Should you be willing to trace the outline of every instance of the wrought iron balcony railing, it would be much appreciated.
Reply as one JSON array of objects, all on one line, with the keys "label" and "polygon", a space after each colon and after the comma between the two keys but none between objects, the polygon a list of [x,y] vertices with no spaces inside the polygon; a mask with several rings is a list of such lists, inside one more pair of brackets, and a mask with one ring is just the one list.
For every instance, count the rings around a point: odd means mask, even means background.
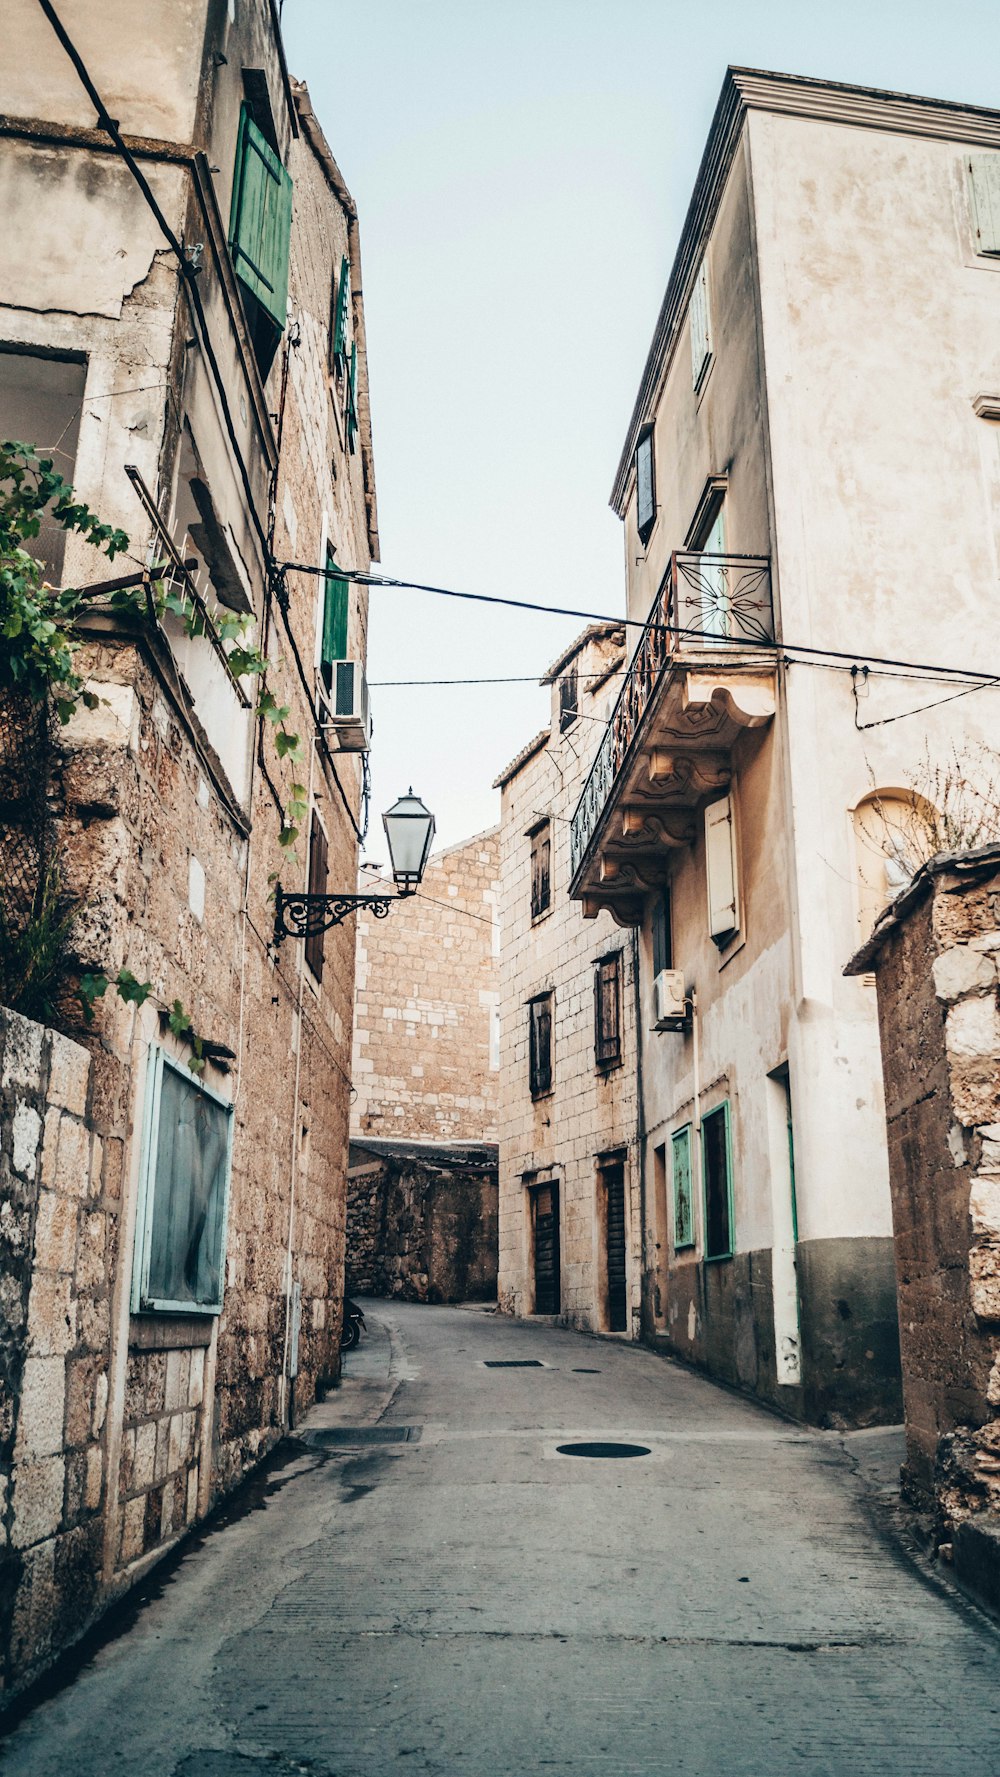
[{"label": "wrought iron balcony railing", "polygon": [[679,655],[773,646],[774,631],[769,558],[675,551],[626,675],[625,681],[571,822],[571,870],[574,876],[591,840],[616,779],[625,762],[662,672]]}]

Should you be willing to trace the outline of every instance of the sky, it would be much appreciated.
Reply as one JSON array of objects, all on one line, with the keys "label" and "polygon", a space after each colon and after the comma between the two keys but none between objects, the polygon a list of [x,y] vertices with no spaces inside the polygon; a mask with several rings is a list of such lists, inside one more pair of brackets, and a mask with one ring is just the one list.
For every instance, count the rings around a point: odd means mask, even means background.
[{"label": "sky", "polygon": [[[607,503],[648,347],[727,64],[738,64],[1000,107],[1000,9],[994,0],[838,0],[836,7],[803,0],[714,0],[712,7],[664,0],[360,0],[284,0],[282,17],[289,68],[309,85],[314,107],[359,209],[382,572],[394,577],[613,616],[624,612],[624,531]],[[456,844],[499,819],[498,771],[549,721],[549,694],[537,681],[586,620],[505,610],[416,592],[372,590],[368,666],[374,716],[370,861],[387,859],[380,813],[411,785],[436,815],[438,848]],[[519,679],[525,682],[439,686],[388,682],[445,679]]]}]

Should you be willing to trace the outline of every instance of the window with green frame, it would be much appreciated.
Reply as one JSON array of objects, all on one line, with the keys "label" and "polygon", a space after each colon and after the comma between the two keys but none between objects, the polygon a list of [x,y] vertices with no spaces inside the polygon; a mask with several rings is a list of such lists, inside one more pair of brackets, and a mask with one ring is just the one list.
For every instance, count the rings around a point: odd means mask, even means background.
[{"label": "window with green frame", "polygon": [[352,341],[346,401],[346,431],[348,447],[351,453],[355,453],[358,427],[357,408],[357,343]]},{"label": "window with green frame", "polygon": [[244,289],[255,351],[265,375],[287,316],[289,254],[293,195],[293,183],[277,154],[255,122],[246,102],[241,109],[235,164],[229,233],[229,241],[234,269]]},{"label": "window with green frame", "polygon": [[734,1248],[733,1180],[730,1108],[728,1099],[702,1118],[701,1129],[705,1219],[705,1259],[712,1260],[731,1258]]},{"label": "window with green frame", "polygon": [[332,295],[332,310],[330,340],[330,358],[331,366],[340,376],[346,368],[346,351],[348,308],[350,281],[350,261],[343,255],[340,264],[339,276],[335,279]]},{"label": "window with green frame", "polygon": [[333,681],[333,663],[347,658],[349,603],[348,583],[337,572],[334,549],[328,544],[326,550],[323,621],[321,647],[321,675],[326,689],[331,692]]},{"label": "window with green frame", "polygon": [[132,1312],[221,1313],[224,1292],[226,1237],[233,1117],[233,1107],[155,1045],[150,1050],[146,1087],[139,1197],[132,1280]]},{"label": "window with green frame", "polygon": [[695,1242],[693,1193],[692,1188],[692,1130],[689,1124],[674,1132],[671,1142],[672,1158],[673,1218],[674,1250],[679,1251],[693,1246]]}]

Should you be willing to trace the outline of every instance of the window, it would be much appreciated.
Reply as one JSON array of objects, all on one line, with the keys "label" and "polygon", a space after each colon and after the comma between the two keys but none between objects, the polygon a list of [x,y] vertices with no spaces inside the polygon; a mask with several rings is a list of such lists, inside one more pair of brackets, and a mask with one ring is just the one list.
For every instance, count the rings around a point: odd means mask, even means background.
[{"label": "window", "polygon": [[535,920],[542,916],[551,907],[551,823],[547,820],[532,831],[530,835],[531,855],[531,919]]},{"label": "window", "polygon": [[689,1124],[674,1133],[671,1141],[672,1159],[673,1211],[673,1243],[676,1252],[693,1246],[695,1241],[693,1207],[691,1153],[692,1130]]},{"label": "window", "polygon": [[576,665],[559,680],[559,724],[560,732],[564,732],[577,720],[579,711],[578,675]]},{"label": "window", "polygon": [[[80,417],[84,395],[86,364],[79,361],[5,350],[0,351],[0,439],[30,444],[52,460],[54,469],[70,483],[74,479]],[[46,579],[55,586],[61,584],[67,532],[45,513],[41,514],[39,535],[28,543],[29,550],[41,562]]]},{"label": "window", "polygon": [[978,253],[991,256],[1000,254],[1000,154],[971,154],[967,163],[970,187],[972,216],[975,246]]},{"label": "window", "polygon": [[333,689],[333,663],[347,658],[349,603],[348,583],[337,574],[334,549],[328,544],[326,550],[326,566],[324,586],[324,604],[321,649],[321,676],[328,693]]},{"label": "window", "polygon": [[133,1272],[132,1312],[220,1313],[223,1300],[227,1209],[231,1157],[232,1107],[155,1046],[150,1051],[138,1215]]},{"label": "window", "polygon": [[330,350],[330,365],[337,375],[343,375],[346,365],[346,349],[350,279],[350,261],[345,255],[341,260],[339,274],[333,281],[331,305]]},{"label": "window", "polygon": [[[328,877],[328,844],[326,834],[314,809],[311,820],[308,885],[308,893],[320,895],[326,892]],[[325,932],[319,931],[309,935],[305,942],[305,960],[317,982],[321,981],[323,972]]]},{"label": "window", "polygon": [[210,606],[217,602],[232,610],[248,614],[252,612],[252,605],[229,527],[217,509],[189,421],[185,418],[182,428],[171,532],[180,554],[185,561],[196,560],[190,574]]},{"label": "window", "polygon": [[654,528],[656,512],[652,429],[648,429],[639,440],[636,452],[637,524],[639,538],[645,544]]},{"label": "window", "polygon": [[673,966],[672,955],[672,939],[671,900],[669,887],[664,887],[657,899],[653,909],[652,928],[653,970],[654,977]]},{"label": "window", "polygon": [[727,945],[739,929],[739,891],[732,797],[725,796],[705,809],[706,870],[710,937],[721,949]]},{"label": "window", "polygon": [[252,117],[248,103],[241,108],[236,155],[229,236],[234,268],[243,286],[252,341],[262,375],[267,373],[286,319],[293,183],[274,149]]},{"label": "window", "polygon": [[548,993],[536,997],[529,1002],[529,1082],[532,1099],[547,1095],[552,1090],[552,993]]},{"label": "window", "polygon": [[349,378],[348,379],[345,416],[347,443],[351,454],[355,453],[358,427],[357,408],[357,344],[353,341],[351,345]]},{"label": "window", "polygon": [[733,1252],[732,1169],[729,1104],[727,1100],[702,1119],[702,1157],[705,1203],[705,1260],[729,1258]]},{"label": "window", "polygon": [[599,960],[595,969],[594,991],[595,995],[595,1059],[599,1067],[607,1067],[618,1063],[621,1058],[621,960],[620,951]]},{"label": "window", "polygon": [[702,262],[694,284],[689,309],[693,389],[698,392],[705,379],[712,357],[712,342],[709,303],[707,260]]}]

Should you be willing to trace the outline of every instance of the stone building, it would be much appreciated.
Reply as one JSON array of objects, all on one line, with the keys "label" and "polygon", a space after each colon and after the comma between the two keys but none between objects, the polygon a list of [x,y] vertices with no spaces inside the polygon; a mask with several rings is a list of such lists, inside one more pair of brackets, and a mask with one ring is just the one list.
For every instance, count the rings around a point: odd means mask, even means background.
[{"label": "stone building", "polygon": [[[263,1455],[339,1367],[354,961],[353,927],[275,946],[273,891],[354,885],[362,804],[366,603],[336,568],[366,569],[378,551],[356,211],[302,87],[288,77],[272,0],[72,8],[73,39],[99,97],[98,109],[40,7],[11,0],[0,80],[0,184],[7,227],[0,276],[0,434],[48,447],[81,498],[131,539],[120,568],[140,580],[150,565],[201,618],[191,634],[179,613],[136,610],[96,591],[83,624],[82,668],[98,702],[56,733],[41,765],[48,791],[42,854],[79,910],[69,937],[61,1035],[24,1019],[4,1020],[2,1266],[7,1311],[0,1426],[0,1658],[6,1687],[21,1685]],[[49,526],[38,543],[54,585],[107,585],[107,561]],[[212,613],[240,613],[270,665],[261,681],[237,677]],[[142,1006],[106,992],[88,1030],[72,987],[84,970],[114,979],[122,968],[151,989]],[[2,712],[6,776],[25,764],[15,699]],[[255,707],[263,689],[284,718],[285,757]],[[5,795],[5,843],[17,847],[16,801]]]},{"label": "stone building", "polygon": [[997,967],[1000,956],[1000,845],[938,856],[923,866],[878,922],[872,935],[847,966],[850,976],[875,972],[883,1065],[897,1276],[907,1450],[903,1479],[910,1501],[935,1514],[942,1537],[978,1513],[1000,1514],[1000,1028]]},{"label": "stone building", "polygon": [[499,1305],[506,1313],[555,1315],[567,1325],[639,1336],[641,1278],[642,1183],[637,1142],[637,955],[634,939],[604,913],[591,925],[568,896],[570,817],[602,734],[609,701],[613,702],[625,662],[625,632],[619,625],[593,624],[558,658],[541,682],[551,691],[551,720],[500,775],[501,805],[501,1074]]},{"label": "stone building", "polygon": [[[820,1423],[861,1423],[898,1415],[900,1382],[891,1216],[874,985],[841,972],[886,897],[913,866],[897,844],[892,815],[926,751],[932,763],[997,726],[994,692],[944,703],[909,665],[964,667],[998,648],[1000,337],[1000,112],[734,68],[725,79],[623,447],[611,501],[624,526],[631,666],[572,819],[569,892],[590,918],[607,915],[638,937],[646,1227],[645,1336],[729,1381]],[[687,1016],[673,1018],[677,970]]]},{"label": "stone building", "polygon": [[[434,1301],[494,1298],[497,1272],[497,1126],[499,1110],[499,830],[491,829],[431,857],[420,890],[394,908],[391,920],[377,921],[366,911],[359,912],[347,1238],[348,1287],[359,1292]],[[391,885],[364,873],[363,886],[376,892]]]}]

